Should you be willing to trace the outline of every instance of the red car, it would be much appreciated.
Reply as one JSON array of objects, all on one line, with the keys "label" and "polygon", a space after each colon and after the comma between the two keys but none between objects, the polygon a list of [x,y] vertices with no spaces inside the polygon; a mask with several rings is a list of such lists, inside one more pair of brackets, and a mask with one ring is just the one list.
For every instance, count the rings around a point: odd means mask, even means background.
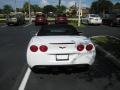
[{"label": "red car", "polygon": [[64,14],[58,14],[55,19],[55,24],[68,24],[68,20],[66,15]]},{"label": "red car", "polygon": [[43,14],[41,15],[36,15],[35,20],[35,25],[43,25],[48,24],[47,17]]}]

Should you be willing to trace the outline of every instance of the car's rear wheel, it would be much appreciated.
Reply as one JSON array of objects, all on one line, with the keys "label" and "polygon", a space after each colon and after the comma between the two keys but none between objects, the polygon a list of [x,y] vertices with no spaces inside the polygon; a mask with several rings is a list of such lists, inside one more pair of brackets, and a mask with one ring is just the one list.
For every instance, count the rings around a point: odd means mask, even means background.
[{"label": "car's rear wheel", "polygon": [[89,21],[87,19],[87,25],[90,25]]},{"label": "car's rear wheel", "polygon": [[102,24],[97,24],[99,26]]},{"label": "car's rear wheel", "polygon": [[37,22],[36,24],[35,22],[35,26],[38,26]]},{"label": "car's rear wheel", "polygon": [[9,25],[11,24],[7,23],[8,26],[11,26]]}]

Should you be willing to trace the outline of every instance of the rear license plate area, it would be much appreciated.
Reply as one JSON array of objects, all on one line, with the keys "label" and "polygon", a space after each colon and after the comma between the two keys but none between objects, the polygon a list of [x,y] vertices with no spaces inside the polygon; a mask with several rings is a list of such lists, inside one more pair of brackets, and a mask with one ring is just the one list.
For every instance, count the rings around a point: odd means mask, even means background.
[{"label": "rear license plate area", "polygon": [[56,55],[56,61],[68,61],[69,59],[69,55],[65,54],[67,55]]}]

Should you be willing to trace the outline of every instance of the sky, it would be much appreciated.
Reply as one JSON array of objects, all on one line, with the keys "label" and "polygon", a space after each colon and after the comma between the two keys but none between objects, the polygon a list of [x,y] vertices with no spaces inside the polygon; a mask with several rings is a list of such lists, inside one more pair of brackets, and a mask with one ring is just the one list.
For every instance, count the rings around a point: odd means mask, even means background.
[{"label": "sky", "polygon": [[[14,9],[15,7],[15,5],[16,5],[17,8],[21,8],[23,5],[25,1],[29,1],[28,0],[4,0],[0,0],[0,8],[3,8],[4,5],[7,4],[11,5]],[[31,4],[36,4],[40,6],[41,7],[45,6],[46,5],[50,5],[48,4],[53,5],[58,5],[58,1],[60,0],[30,0]],[[76,2],[78,6],[78,3],[80,0],[61,0],[61,4],[66,6],[69,7],[73,5],[75,5]],[[81,0],[81,2],[82,7],[90,7],[92,2],[96,0]],[[113,3],[120,2],[120,0],[111,0]],[[16,1],[16,4],[15,3],[15,1]]]}]

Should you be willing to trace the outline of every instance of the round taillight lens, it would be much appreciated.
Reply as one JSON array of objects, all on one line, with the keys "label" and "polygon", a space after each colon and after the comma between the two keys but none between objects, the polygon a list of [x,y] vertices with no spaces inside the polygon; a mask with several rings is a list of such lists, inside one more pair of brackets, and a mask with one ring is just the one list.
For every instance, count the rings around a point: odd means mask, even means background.
[{"label": "round taillight lens", "polygon": [[93,45],[92,44],[88,44],[86,47],[87,52],[88,51],[91,51],[93,49]]},{"label": "round taillight lens", "polygon": [[34,52],[38,51],[38,47],[34,45],[32,45],[31,47],[30,45],[30,49],[33,53]]},{"label": "round taillight lens", "polygon": [[77,46],[77,50],[80,51],[82,51],[84,49],[84,45],[81,44]]},{"label": "round taillight lens", "polygon": [[41,45],[39,49],[41,50],[39,51],[46,52],[48,49],[48,47],[44,45]]}]

